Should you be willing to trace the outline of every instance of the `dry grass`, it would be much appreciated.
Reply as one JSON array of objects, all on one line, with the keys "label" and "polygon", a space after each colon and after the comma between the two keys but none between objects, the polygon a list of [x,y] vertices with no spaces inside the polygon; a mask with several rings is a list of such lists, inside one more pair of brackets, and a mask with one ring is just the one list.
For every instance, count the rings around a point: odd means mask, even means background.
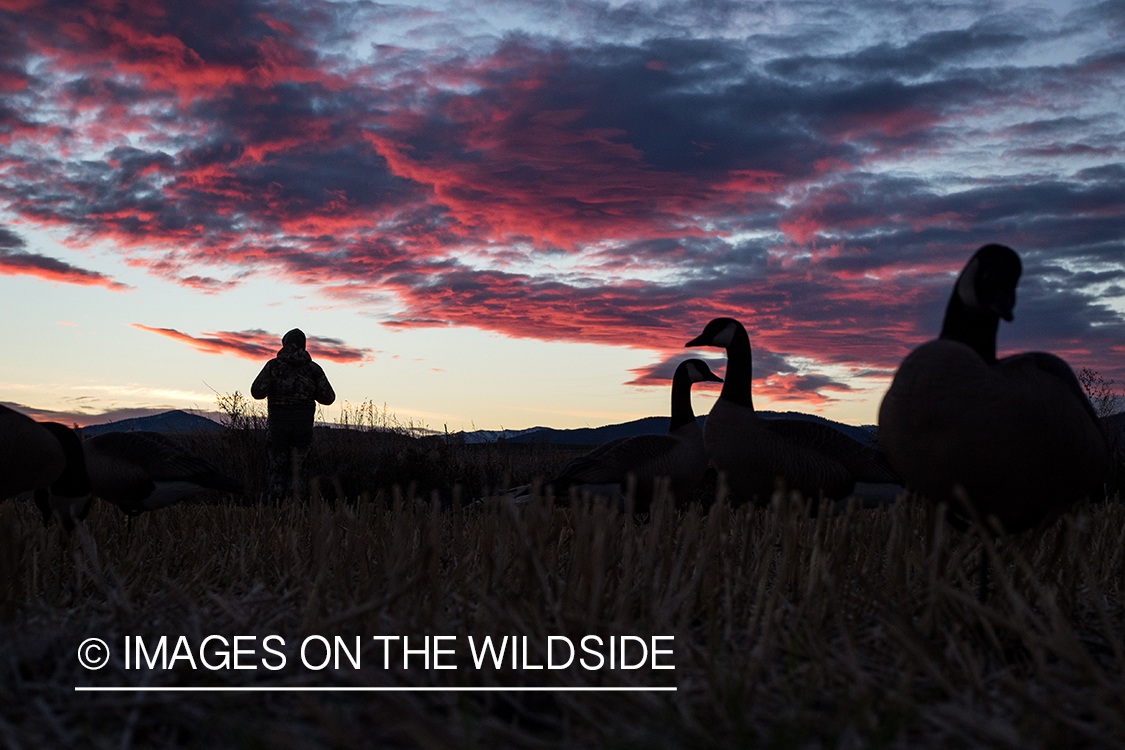
[{"label": "dry grass", "polygon": [[[463,508],[382,496],[350,504],[321,502],[283,507],[179,506],[138,518],[130,532],[116,511],[99,505],[84,528],[67,544],[56,527],[45,531],[27,503],[0,506],[0,591],[3,595],[0,656],[0,743],[12,747],[589,747],[1120,746],[1125,743],[1125,607],[1125,508],[1115,503],[1081,511],[1037,536],[1025,535],[998,546],[952,529],[928,507],[905,502],[886,508],[810,519],[789,504],[775,510],[657,506],[647,524],[594,503],[560,508],[541,500],[519,508],[499,501]],[[457,635],[458,671],[382,670],[381,646],[367,638],[363,670],[309,672],[292,656],[284,671],[124,670],[119,658],[98,673],[81,670],[74,656],[79,641],[95,635],[120,648],[124,635],[186,635],[194,644],[209,635],[282,635],[291,648],[307,635]],[[540,649],[550,635],[592,634],[675,635],[675,672],[473,670],[465,637],[524,635]],[[72,692],[79,684],[416,686],[421,685],[678,685],[677,693],[96,694]],[[976,601],[975,572],[981,550],[994,557],[994,588],[988,606]]]},{"label": "dry grass", "polygon": [[[428,499],[435,491],[448,504],[456,486],[464,497],[482,497],[509,485],[530,483],[533,479],[551,476],[569,460],[588,451],[590,446],[563,447],[543,444],[462,444],[456,436],[434,435],[417,438],[404,429],[352,424],[351,428],[318,428],[304,467],[305,478],[315,485],[315,492],[328,499],[356,498],[365,492],[390,491],[395,486],[414,489],[415,493]],[[189,450],[211,462],[223,472],[241,481],[247,489],[242,500],[254,505],[267,489],[266,436],[263,417],[260,422],[244,418],[240,428],[223,431],[179,434],[178,438]]]}]

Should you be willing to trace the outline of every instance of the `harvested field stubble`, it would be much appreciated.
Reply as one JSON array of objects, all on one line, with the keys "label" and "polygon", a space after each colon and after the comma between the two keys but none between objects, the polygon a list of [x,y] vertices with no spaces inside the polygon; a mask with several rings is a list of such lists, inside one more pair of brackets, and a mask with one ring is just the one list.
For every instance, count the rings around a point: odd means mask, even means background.
[{"label": "harvested field stubble", "polygon": [[[418,439],[402,432],[368,429],[318,428],[303,470],[304,478],[316,486],[316,492],[329,499],[355,498],[380,488],[389,492],[394,485],[416,488],[418,494],[428,499],[435,490],[448,502],[455,486],[461,488],[465,497],[480,497],[512,484],[523,484],[554,475],[567,462],[589,451],[590,446],[559,446],[547,444],[463,444],[456,436],[430,435]],[[247,490],[241,499],[250,505],[258,502],[267,491],[266,430],[261,427],[210,432],[180,433],[175,437],[186,449],[215,465],[222,472],[241,481]],[[302,486],[302,499],[310,493]]]},{"label": "harvested field stubble", "polygon": [[[69,544],[55,527],[44,531],[30,504],[0,506],[0,591],[3,595],[0,659],[0,742],[12,747],[369,747],[582,746],[657,747],[974,745],[1028,747],[1125,745],[1125,608],[1125,512],[1117,502],[1083,510],[1043,532],[994,544],[979,534],[954,532],[930,507],[905,501],[882,509],[808,518],[791,502],[771,511],[718,503],[706,511],[658,502],[646,524],[597,503],[558,508],[541,499],[520,507],[500,500],[462,508],[382,495],[352,504],[314,503],[281,507],[178,506],[137,518],[130,532],[117,512],[100,504]],[[584,635],[674,635],[674,671],[475,668],[466,638],[528,636],[531,663],[544,663],[548,636],[567,636],[576,642]],[[125,669],[120,650],[126,635],[186,637],[194,645],[209,635],[282,635],[290,658],[284,670],[194,670],[182,660],[172,670]],[[678,686],[677,693],[465,693],[143,694],[74,693],[74,685],[141,685],[159,686]],[[385,669],[377,635],[456,636],[454,670],[403,669],[397,658]],[[301,667],[295,647],[312,634],[363,638],[363,668],[315,671]],[[116,653],[107,668],[89,673],[75,661],[76,646],[90,635],[105,639]],[[981,552],[993,559],[993,589],[987,605],[977,602],[975,573]]]}]

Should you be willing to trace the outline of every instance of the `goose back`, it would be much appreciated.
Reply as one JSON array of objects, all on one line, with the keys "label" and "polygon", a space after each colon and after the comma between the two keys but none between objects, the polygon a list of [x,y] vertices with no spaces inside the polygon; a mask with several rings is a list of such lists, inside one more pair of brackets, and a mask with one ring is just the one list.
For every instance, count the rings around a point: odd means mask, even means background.
[{"label": "goose back", "polygon": [[666,435],[644,435],[621,438],[611,441],[568,463],[556,477],[548,483],[560,497],[568,488],[577,487],[619,499],[631,475],[634,480],[636,509],[644,511],[649,505],[659,479],[667,478],[674,497],[685,502],[690,499],[708,467],[709,460],[701,430],[695,418],[690,399],[690,390],[693,383],[706,381],[721,382],[702,360],[690,359],[679,364],[673,377],[670,429]]},{"label": "goose back", "polygon": [[732,495],[739,500],[765,504],[778,488],[794,491],[815,499],[822,493],[827,498],[842,499],[852,492],[857,481],[876,483],[896,483],[902,480],[878,452],[826,424],[796,419],[763,419],[751,410],[720,398],[707,418],[704,431],[706,445],[716,469],[723,471]]},{"label": "goose back", "polygon": [[88,470],[93,494],[116,505],[127,513],[134,514],[165,507],[189,495],[207,489],[236,493],[242,493],[242,484],[223,474],[209,462],[183,449],[175,441],[160,433],[138,431],[106,433],[92,437],[84,445]]},{"label": "goose back", "polygon": [[636,481],[635,495],[639,508],[645,506],[652,495],[658,478],[670,478],[673,495],[682,501],[690,498],[708,466],[708,456],[704,445],[702,432],[697,423],[693,422],[672,433],[664,435],[648,435],[620,438],[609,442],[570,462],[550,484],[557,489],[578,485],[588,488],[614,485],[624,487],[630,473]]}]

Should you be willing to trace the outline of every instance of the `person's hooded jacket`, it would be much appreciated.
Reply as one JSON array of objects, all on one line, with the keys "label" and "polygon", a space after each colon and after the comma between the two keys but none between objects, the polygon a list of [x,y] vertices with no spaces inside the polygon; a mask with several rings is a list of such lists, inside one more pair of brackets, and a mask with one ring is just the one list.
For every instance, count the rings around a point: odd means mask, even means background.
[{"label": "person's hooded jacket", "polygon": [[268,398],[268,417],[271,430],[282,431],[288,434],[293,442],[311,441],[316,402],[327,406],[335,401],[335,394],[321,367],[313,361],[306,349],[306,337],[300,329],[294,329],[285,334],[282,340],[283,345],[275,358],[268,361],[251,386],[251,395],[257,399]]}]

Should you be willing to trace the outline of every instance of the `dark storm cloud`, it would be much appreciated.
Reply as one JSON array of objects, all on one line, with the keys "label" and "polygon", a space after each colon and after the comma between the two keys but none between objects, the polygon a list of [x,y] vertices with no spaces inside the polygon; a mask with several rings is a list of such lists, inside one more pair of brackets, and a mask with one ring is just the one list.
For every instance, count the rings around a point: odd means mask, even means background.
[{"label": "dark storm cloud", "polygon": [[[953,279],[976,246],[1000,240],[1025,253],[1026,269],[1012,343],[1071,352],[1125,380],[1119,355],[1122,316],[1109,302],[1125,285],[1116,273],[1125,250],[1125,166],[1121,166],[1121,112],[1112,108],[1125,59],[1121,46],[1095,30],[1120,25],[1118,1],[1087,6],[1064,18],[1000,6],[806,2],[786,7],[730,2],[489,4],[466,20],[447,10],[376,4],[164,3],[158,12],[139,2],[81,6],[31,0],[22,11],[0,11],[0,137],[0,211],[67,232],[78,241],[103,238],[156,275],[204,293],[220,293],[248,280],[282,276],[363,308],[374,295],[399,301],[387,325],[469,325],[510,335],[651,348],[667,355],[656,367],[638,370],[636,383],[665,379],[682,338],[714,316],[731,314],[747,323],[761,365],[757,385],[778,397],[828,398],[850,386],[797,361],[886,373],[915,344],[934,335]],[[0,234],[0,268],[112,286],[118,282],[31,252]],[[159,333],[210,350],[261,356],[255,331],[195,335],[164,328]],[[528,29],[490,36],[486,13],[528,18]],[[1082,51],[1054,60],[1045,43]],[[378,35],[390,26],[406,29],[393,44]]]}]

